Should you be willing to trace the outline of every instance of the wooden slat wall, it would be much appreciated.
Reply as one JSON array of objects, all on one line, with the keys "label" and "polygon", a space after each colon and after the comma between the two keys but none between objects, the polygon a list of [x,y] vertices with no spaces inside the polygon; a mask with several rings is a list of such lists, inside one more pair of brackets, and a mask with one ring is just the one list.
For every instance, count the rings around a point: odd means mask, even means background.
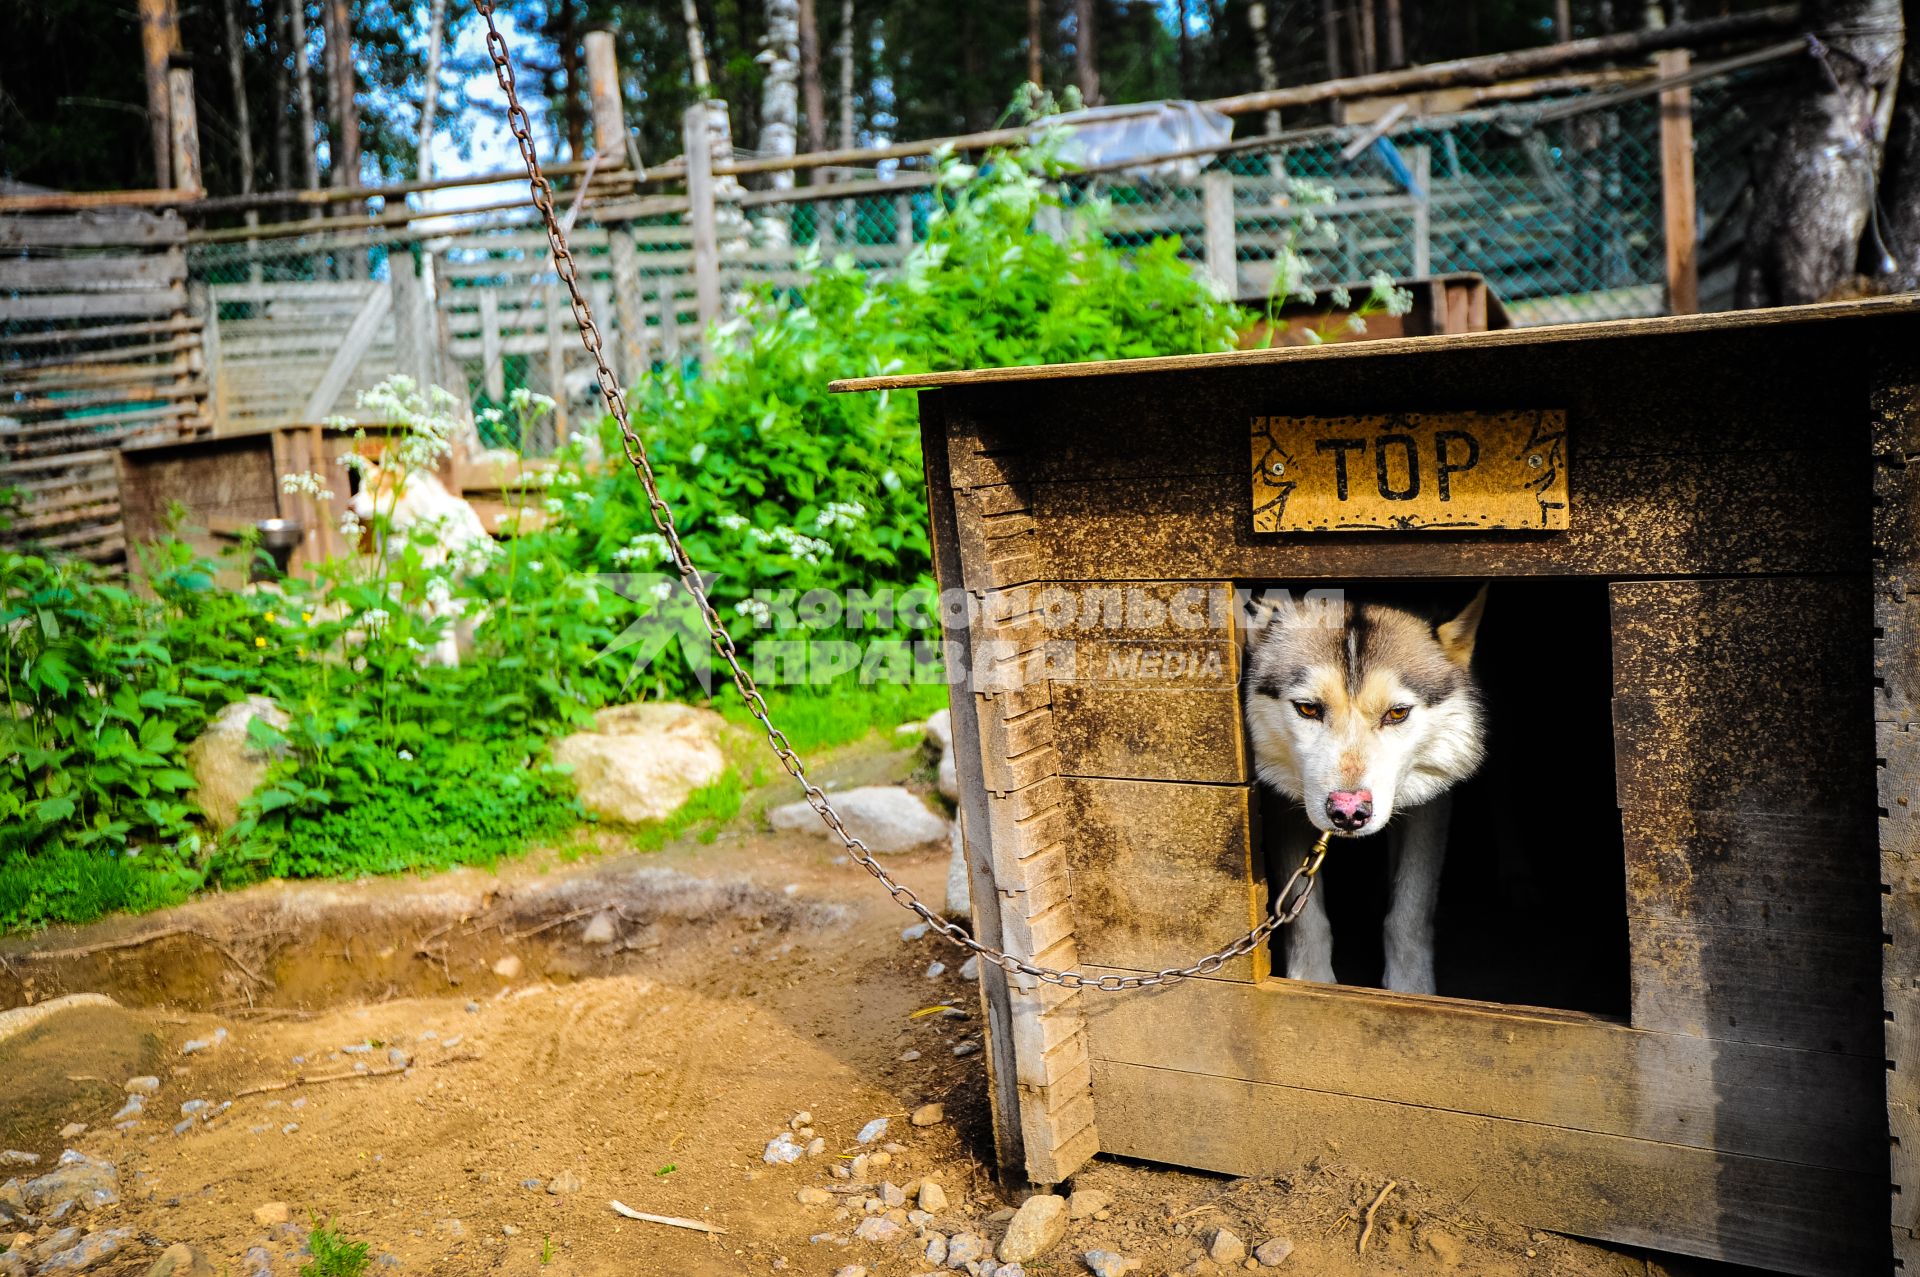
[{"label": "wooden slat wall", "polygon": [[[1280,1171],[1325,1153],[1462,1192],[1497,1192],[1538,1225],[1806,1274],[1857,1274],[1884,1264],[1886,1102],[1898,1137],[1914,1131],[1914,1089],[1883,1068],[1875,882],[1886,875],[1888,1043],[1913,1011],[1920,890],[1903,877],[1911,848],[1874,858],[1867,668],[1872,639],[1865,385],[1876,341],[1911,375],[1915,317],[1621,337],[1603,341],[1409,352],[1081,380],[1048,378],[924,391],[961,549],[941,580],[987,599],[1023,592],[1436,577],[1586,576],[1609,582],[1615,623],[1613,680],[1633,971],[1632,1022],[1270,981],[1243,966],[1160,993],[1080,996],[1100,1150],[1237,1174]],[[1265,885],[1249,851],[1257,817],[1232,686],[1152,691],[1138,677],[1104,677],[1111,652],[1094,641],[1078,667],[1051,649],[1029,694],[1048,705],[1047,776],[1067,789],[1065,896],[1076,953],[1108,970],[1139,972],[1188,961],[1241,931]],[[1565,534],[1420,537],[1255,535],[1248,507],[1244,423],[1280,402],[1299,414],[1486,407],[1566,405],[1574,441],[1574,528]],[[1906,833],[1901,796],[1920,806],[1920,747],[1905,750],[1905,708],[1920,701],[1909,636],[1882,665],[1883,838]],[[1920,440],[1911,381],[1881,411]],[[1881,623],[1908,598],[1903,579],[1882,586]],[[1915,1208],[1896,1199],[1896,1236],[1910,1247]],[[1220,635],[1146,636],[1202,652]],[[983,747],[987,774],[1027,756]]]},{"label": "wooden slat wall", "polygon": [[9,531],[0,531],[1,540],[102,561],[117,559],[126,549],[113,456],[124,443],[181,436],[210,428],[200,320],[188,314],[184,225],[176,213],[118,212],[16,217],[0,220],[0,413],[0,488],[15,488],[23,496]]},{"label": "wooden slat wall", "polygon": [[1920,661],[1920,461],[1920,379],[1908,360],[1889,358],[1884,350],[1873,390],[1874,514],[1876,549],[1873,601],[1877,634],[1874,656],[1874,718],[1877,732],[1881,957],[1886,1101],[1890,1127],[1893,1250],[1897,1265],[1907,1271],[1920,1270]]}]

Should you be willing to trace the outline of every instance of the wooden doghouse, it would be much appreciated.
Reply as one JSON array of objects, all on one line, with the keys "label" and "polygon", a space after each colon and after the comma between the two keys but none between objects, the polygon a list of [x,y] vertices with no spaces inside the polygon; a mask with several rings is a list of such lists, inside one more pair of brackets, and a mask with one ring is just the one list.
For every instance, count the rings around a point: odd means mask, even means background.
[{"label": "wooden doghouse", "polygon": [[[1241,1175],[1276,1173],[1322,1158],[1414,1178],[1480,1208],[1569,1233],[1808,1274],[1886,1272],[1897,1258],[1918,1262],[1920,943],[1919,603],[1920,301],[1904,300],[1037,369],[992,370],[843,382],[839,389],[919,388],[938,578],[976,606],[956,641],[973,678],[952,699],[977,934],[1049,967],[1128,974],[1181,966],[1243,934],[1267,909],[1261,802],[1241,724],[1236,588],[1493,583],[1487,621],[1523,613],[1536,632],[1480,660],[1483,675],[1531,690],[1493,718],[1544,811],[1526,847],[1536,866],[1607,884],[1482,919],[1498,976],[1505,934],[1551,933],[1562,916],[1609,914],[1620,945],[1613,1011],[1482,998],[1423,997],[1278,979],[1266,952],[1164,990],[1069,991],[988,968],[984,988],[997,1145],[1009,1173],[1057,1185],[1098,1152]],[[1431,443],[1441,429],[1477,434],[1486,490],[1438,505]],[[1346,515],[1329,451],[1299,448],[1317,438],[1350,464],[1351,496],[1419,493]],[[1510,955],[1507,973],[1600,953],[1570,931],[1560,947]],[[1475,823],[1458,813],[1448,872],[1473,872]],[[1597,714],[1560,713],[1558,687],[1597,688]],[[1599,797],[1581,811],[1554,811],[1552,795],[1585,786]],[[1557,865],[1574,845],[1611,847],[1606,864]],[[1595,667],[1572,670],[1584,637]],[[1358,865],[1365,843],[1335,849]]]}]

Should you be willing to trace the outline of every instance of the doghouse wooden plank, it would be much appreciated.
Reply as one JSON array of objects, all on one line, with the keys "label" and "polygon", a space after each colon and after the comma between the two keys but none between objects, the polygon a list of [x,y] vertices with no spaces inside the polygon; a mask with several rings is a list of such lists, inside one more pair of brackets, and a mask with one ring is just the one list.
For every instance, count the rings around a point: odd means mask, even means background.
[{"label": "doghouse wooden plank", "polygon": [[[970,932],[983,944],[996,947],[1002,945],[1002,925],[994,869],[996,834],[983,773],[979,708],[983,699],[962,687],[953,687],[950,701],[954,759],[960,793],[959,810],[971,905]],[[1006,973],[996,964],[982,963],[979,984],[984,1048],[997,1168],[1001,1176],[1016,1179],[1025,1172],[1026,1152],[1021,1125],[1021,1099],[1012,1029],[1012,997]],[[933,481],[937,467],[931,461],[942,445],[938,394],[922,399],[923,455],[927,460],[930,539],[935,576],[943,589],[958,589],[960,565],[951,489]],[[970,639],[964,627],[951,635],[957,658],[965,668],[971,665]],[[1035,1150],[1044,1157],[1051,1150]]]},{"label": "doghouse wooden plank", "polygon": [[1874,743],[1857,727],[1871,716],[1866,667],[1869,599],[1862,580],[1776,577],[1712,581],[1622,582],[1611,587],[1614,643],[1616,778],[1629,863],[1628,906],[1635,1026],[1704,1036],[1875,1055],[1880,1051],[1878,961],[1870,910]]},{"label": "doghouse wooden plank", "polygon": [[1238,783],[1248,779],[1237,688],[1142,689],[1100,684],[1057,682],[1052,689],[1055,746],[1062,775],[1109,778]]},{"label": "doghouse wooden plank", "polygon": [[[1197,370],[1187,365],[1152,378],[1098,384],[1039,381],[1017,385],[969,385],[938,393],[954,403],[953,481],[965,485],[1003,483],[1010,462],[1032,481],[1236,473],[1244,459],[1244,431],[1251,418],[1279,413],[1310,415],[1509,409],[1548,404],[1565,408],[1577,434],[1577,462],[1649,454],[1707,457],[1729,452],[1820,448],[1859,454],[1858,418],[1837,402],[1831,387],[1867,361],[1859,335],[1805,328],[1755,341],[1752,335],[1701,334],[1686,342],[1666,337],[1560,349],[1450,350],[1443,359],[1374,361],[1357,384],[1353,367],[1284,359],[1277,367]],[[1115,419],[1105,406],[1125,394],[1125,447],[1115,445]],[[1817,379],[1799,375],[1813,361],[1829,373]],[[1439,353],[1430,341],[1421,354]]]},{"label": "doghouse wooden plank", "polygon": [[1874,672],[1882,927],[1881,1003],[1884,1017],[1885,1093],[1889,1136],[1892,1240],[1897,1262],[1907,1269],[1920,1269],[1920,1039],[1920,727],[1920,670],[1920,479],[1920,384],[1910,344],[1880,351],[1870,403],[1874,477]]},{"label": "doghouse wooden plank", "polygon": [[1872,932],[1839,935],[1678,922],[1629,914],[1628,920],[1632,969],[1632,1023],[1637,1027],[1723,1039],[1881,1057],[1881,944]]},{"label": "doghouse wooden plank", "polygon": [[1600,575],[1700,575],[1858,571],[1867,551],[1869,528],[1863,502],[1868,476],[1865,457],[1824,451],[1724,454],[1709,468],[1695,458],[1633,456],[1602,465],[1573,464],[1571,527],[1564,534],[1502,533],[1385,539],[1375,534],[1325,533],[1309,538],[1256,534],[1242,500],[1245,475],[1190,476],[1107,482],[1033,482],[1033,506],[1052,579],[1067,581],[1229,577],[1253,580],[1377,579],[1399,576]]},{"label": "doghouse wooden plank", "polygon": [[[1267,911],[1266,883],[1253,864],[1253,788],[1243,785],[1206,785],[1129,780],[1065,779],[1071,830],[1066,841],[1081,954],[1089,964],[1147,972],[1188,965],[1201,955],[1218,950],[1257,924]],[[1223,980],[1263,980],[1269,973],[1269,952],[1264,945],[1254,955],[1231,962],[1218,973]]]},{"label": "doghouse wooden plank", "polygon": [[1876,856],[1871,828],[1856,814],[1765,812],[1637,806],[1622,810],[1628,896],[1641,916],[1775,930],[1867,934],[1877,926],[1880,908],[1872,871]]},{"label": "doghouse wooden plank", "polygon": [[1090,1049],[1098,1060],[1168,1068],[1685,1146],[1871,1173],[1884,1165],[1884,1145],[1873,1132],[1882,1102],[1881,1063],[1876,1059],[1735,1043],[1640,1030],[1596,1017],[1278,980],[1247,986],[1215,981],[1188,981],[1169,989],[1091,1000],[1086,1009]]},{"label": "doghouse wooden plank", "polygon": [[1113,1061],[1096,1060],[1092,1071],[1102,1151],[1237,1175],[1275,1175],[1323,1157],[1498,1206],[1502,1213],[1534,1226],[1819,1277],[1849,1277],[1888,1269],[1885,1173],[1852,1172],[1610,1135]]}]

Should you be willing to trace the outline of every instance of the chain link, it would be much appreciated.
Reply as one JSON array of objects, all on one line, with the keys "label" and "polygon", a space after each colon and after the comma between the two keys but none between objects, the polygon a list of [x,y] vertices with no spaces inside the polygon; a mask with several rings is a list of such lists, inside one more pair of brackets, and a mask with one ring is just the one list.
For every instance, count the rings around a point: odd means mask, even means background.
[{"label": "chain link", "polygon": [[557,275],[566,287],[585,349],[594,361],[597,385],[619,429],[623,449],[644,490],[654,522],[666,540],[683,585],[695,599],[713,647],[726,664],[734,684],[786,772],[802,786],[806,800],[855,861],[885,887],[891,897],[946,939],[1008,972],[1065,988],[1116,991],[1157,986],[1215,973],[1231,961],[1250,954],[1303,911],[1331,839],[1324,833],[1272,899],[1270,911],[1258,926],[1228,946],[1188,966],[1139,975],[1096,975],[1042,967],[975,939],[966,929],[940,916],[883,868],[862,841],[850,833],[823,791],[809,780],[805,766],[784,734],[773,724],[763,696],[741,662],[735,643],[710,600],[700,576],[683,546],[672,509],[661,496],[646,446],[632,427],[624,393],[603,354],[603,340],[578,282],[575,264],[554,206],[553,192],[538,163],[529,116],[520,102],[507,46],[494,22],[494,0],[473,0],[473,7],[486,24],[486,46],[507,103],[507,117],[529,177],[532,200],[542,216]]}]

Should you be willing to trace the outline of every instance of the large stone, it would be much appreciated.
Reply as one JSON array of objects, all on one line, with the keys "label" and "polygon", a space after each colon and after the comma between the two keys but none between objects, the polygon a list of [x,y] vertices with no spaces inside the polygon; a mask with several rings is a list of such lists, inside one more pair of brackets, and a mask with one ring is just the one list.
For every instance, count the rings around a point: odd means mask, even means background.
[{"label": "large stone", "polygon": [[725,722],[714,712],[668,702],[648,702],[607,708],[595,715],[595,729],[565,737],[554,744],[554,760],[572,768],[576,789],[584,807],[605,819],[631,824],[666,818],[679,808],[695,790],[721,779],[727,762],[718,742]]},{"label": "large stone", "polygon": [[[873,853],[886,854],[913,850],[947,837],[949,822],[933,812],[913,793],[898,786],[868,786],[828,795],[833,807],[839,813],[849,833],[861,840]],[[812,832],[831,839],[834,835],[806,802],[796,802],[773,809],[768,819],[775,830]]]},{"label": "large stone", "polygon": [[1064,1238],[1068,1223],[1068,1204],[1065,1198],[1050,1194],[1038,1194],[1027,1199],[1015,1213],[998,1248],[998,1257],[1004,1263],[1024,1263],[1041,1258]]},{"label": "large stone", "polygon": [[212,826],[222,831],[238,821],[240,804],[256,790],[274,756],[251,746],[248,725],[257,717],[278,730],[287,727],[289,716],[267,697],[255,695],[230,703],[218,712],[186,751],[186,764],[196,783],[194,799]]},{"label": "large stone", "polygon": [[22,1188],[26,1206],[44,1215],[51,1215],[65,1202],[74,1202],[83,1208],[92,1208],[118,1202],[118,1173],[111,1163],[93,1159],[70,1150],[63,1154],[55,1170],[27,1181]]}]

